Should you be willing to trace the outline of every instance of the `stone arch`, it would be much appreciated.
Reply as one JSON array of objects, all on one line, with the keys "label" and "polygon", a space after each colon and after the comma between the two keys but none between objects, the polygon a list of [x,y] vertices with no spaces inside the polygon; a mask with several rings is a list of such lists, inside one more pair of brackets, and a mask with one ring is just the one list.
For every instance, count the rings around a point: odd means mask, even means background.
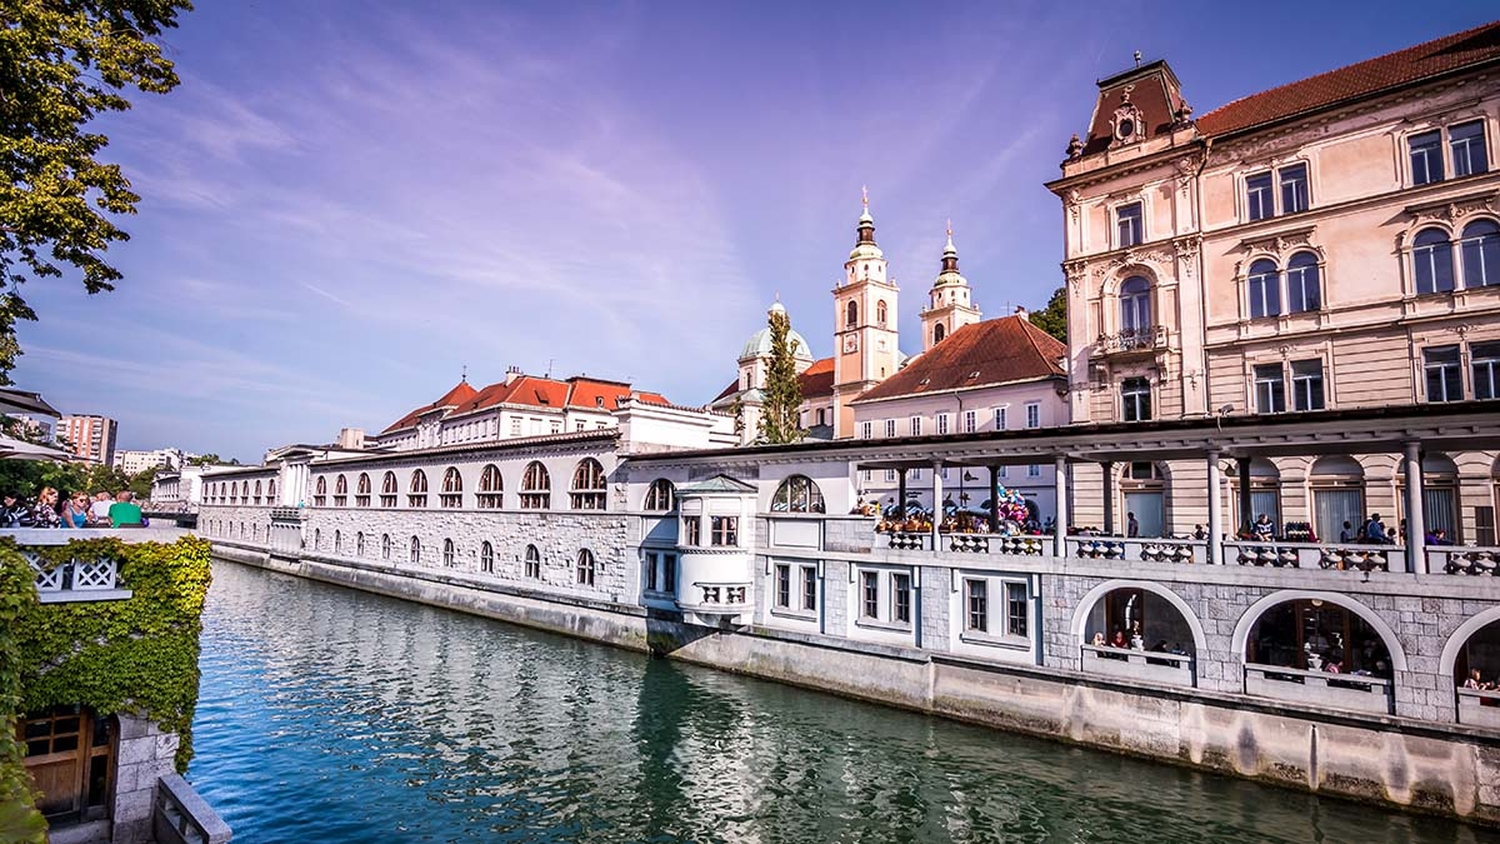
[{"label": "stone arch", "polygon": [[1251,629],[1266,611],[1279,604],[1291,601],[1315,599],[1338,606],[1360,617],[1378,634],[1390,655],[1393,672],[1403,672],[1408,670],[1406,654],[1396,633],[1383,618],[1358,600],[1338,593],[1309,590],[1287,590],[1275,591],[1263,597],[1248,607],[1236,623],[1231,642],[1231,649],[1238,664],[1243,665],[1245,661],[1245,651]]},{"label": "stone arch", "polygon": [[1197,616],[1183,598],[1170,589],[1158,583],[1124,579],[1112,579],[1099,584],[1084,595],[1075,608],[1070,627],[1075,645],[1086,644],[1084,637],[1089,616],[1095,604],[1110,592],[1119,589],[1137,589],[1152,593],[1164,599],[1179,612],[1187,624],[1192,634],[1196,658],[1202,658],[1208,649],[1205,632]]},{"label": "stone arch", "polygon": [[1455,685],[1454,668],[1460,650],[1467,645],[1469,639],[1489,625],[1500,621],[1500,606],[1495,606],[1480,612],[1466,620],[1450,635],[1445,643],[1438,665],[1439,677],[1439,688],[1447,688]]}]

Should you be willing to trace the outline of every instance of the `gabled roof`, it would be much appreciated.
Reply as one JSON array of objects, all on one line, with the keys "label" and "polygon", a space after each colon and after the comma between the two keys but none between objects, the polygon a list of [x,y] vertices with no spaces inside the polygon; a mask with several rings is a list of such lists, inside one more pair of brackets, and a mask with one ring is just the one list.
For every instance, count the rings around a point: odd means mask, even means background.
[{"label": "gabled roof", "polygon": [[1034,325],[1025,316],[1013,315],[963,326],[880,384],[862,394],[855,403],[941,391],[1059,377],[1065,374],[1058,361],[1067,354],[1065,345]]},{"label": "gabled roof", "polygon": [[422,415],[446,407],[455,407],[472,399],[478,393],[466,380],[462,380],[436,401],[413,410],[382,431],[386,433],[413,426]]},{"label": "gabled roof", "polygon": [[799,374],[799,381],[803,400],[833,396],[834,378],[834,358],[828,357],[816,361],[806,370]]},{"label": "gabled roof", "polygon": [[757,492],[757,488],[753,485],[727,476],[719,474],[707,479],[679,486],[675,489],[678,499],[687,496],[710,494],[744,494]]},{"label": "gabled roof", "polygon": [[650,404],[671,405],[662,394],[650,392],[633,392],[629,384],[576,376],[565,381],[521,374],[509,383],[501,381],[478,390],[463,382],[437,401],[412,411],[382,432],[387,433],[413,426],[422,415],[446,407],[454,414],[468,413],[502,404],[510,404],[562,410],[568,407],[614,412],[623,400],[633,395],[638,400]]},{"label": "gabled roof", "polygon": [[1199,132],[1206,135],[1221,135],[1327,108],[1352,99],[1368,97],[1434,78],[1475,65],[1500,61],[1500,20],[1485,25],[1317,75],[1233,101],[1198,118],[1197,125]]}]

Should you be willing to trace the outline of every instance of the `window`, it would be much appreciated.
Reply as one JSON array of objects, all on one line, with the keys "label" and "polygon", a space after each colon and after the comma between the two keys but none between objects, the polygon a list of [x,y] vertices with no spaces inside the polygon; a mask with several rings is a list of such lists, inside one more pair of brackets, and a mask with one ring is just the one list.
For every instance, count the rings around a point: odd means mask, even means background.
[{"label": "window", "polygon": [[1322,363],[1320,359],[1292,361],[1293,407],[1297,411],[1320,410],[1325,409]]},{"label": "window", "polygon": [[791,599],[791,567],[787,564],[776,564],[775,569],[775,587],[774,605],[779,608],[789,608]]},{"label": "window", "polygon": [[457,467],[449,467],[445,471],[440,499],[440,504],[443,508],[452,509],[462,508],[462,477]]},{"label": "window", "polygon": [[912,436],[920,436],[922,432],[922,420],[920,416],[911,416],[909,419],[909,434]]},{"label": "window", "polygon": [[1148,331],[1152,323],[1150,295],[1150,284],[1146,278],[1134,275],[1123,282],[1120,289],[1121,319],[1120,327],[1121,333],[1128,336],[1141,335]]},{"label": "window", "polygon": [[963,421],[963,433],[969,434],[977,432],[977,415],[976,411],[970,410],[964,412]]},{"label": "window", "polygon": [[861,433],[860,435],[862,439],[871,439],[873,435],[873,421],[862,421],[860,429]]},{"label": "window", "polygon": [[876,619],[879,615],[879,572],[865,571],[860,573],[862,598],[861,605],[861,618]]},{"label": "window", "polygon": [[356,484],[355,503],[356,507],[369,507],[371,502],[371,481],[368,473],[361,473],[358,477]]},{"label": "window", "polygon": [[521,418],[516,417],[511,419],[510,430],[510,435],[513,437],[518,437],[522,435],[522,430],[523,422]]},{"label": "window", "polygon": [[825,513],[824,501],[821,491],[815,482],[803,475],[792,475],[782,482],[773,496],[771,507],[772,512],[805,513]]},{"label": "window", "polygon": [[677,556],[674,554],[663,554],[663,591],[668,593],[675,594],[677,589]]},{"label": "window", "polygon": [[365,536],[362,531],[356,533],[355,552],[356,556],[361,557],[365,555],[366,549]]},{"label": "window", "polygon": [[1475,343],[1470,347],[1471,367],[1475,398],[1483,400],[1500,398],[1500,342]]},{"label": "window", "polygon": [[579,550],[576,564],[577,584],[590,587],[595,586],[596,572],[596,564],[594,556],[588,549]]},{"label": "window", "polygon": [[1460,250],[1465,288],[1476,288],[1500,284],[1500,226],[1489,220],[1477,220],[1464,227],[1460,242]]},{"label": "window", "polygon": [[1117,248],[1123,248],[1137,245],[1144,241],[1143,224],[1143,212],[1141,203],[1133,203],[1128,205],[1121,206],[1116,210],[1117,224]]},{"label": "window", "polygon": [[525,509],[550,509],[550,476],[546,469],[540,462],[533,461],[526,466],[523,475],[520,497],[520,508]]},{"label": "window", "polygon": [[1279,291],[1279,273],[1275,263],[1267,259],[1261,259],[1252,263],[1248,277],[1250,316],[1256,318],[1275,316],[1280,313]]},{"label": "window", "polygon": [[408,508],[421,508],[426,507],[428,486],[425,472],[419,469],[414,471],[410,480],[408,496]]},{"label": "window", "polygon": [[1004,407],[999,407],[994,409],[994,430],[999,431],[1007,430],[1007,415],[1008,408]]},{"label": "window", "polygon": [[343,550],[342,545],[342,535],[340,530],[335,530],[333,549],[335,554],[341,554]]},{"label": "window", "polygon": [[675,508],[675,486],[668,480],[663,478],[653,481],[647,491],[644,502],[644,510],[652,512],[669,512]]},{"label": "window", "polygon": [[889,438],[897,436],[896,431],[896,419],[889,419],[885,421],[885,436]]},{"label": "window", "polygon": [[680,544],[688,546],[701,546],[701,530],[702,524],[700,516],[693,516],[687,516],[683,518],[683,537]]},{"label": "window", "polygon": [[1459,401],[1463,399],[1459,346],[1428,347],[1423,352],[1427,398],[1427,402],[1442,402]]},{"label": "window", "polygon": [[1417,294],[1453,291],[1454,287],[1454,276],[1452,260],[1452,247],[1446,232],[1437,228],[1426,228],[1417,234],[1412,251]]},{"label": "window", "polygon": [[1026,428],[1031,429],[1040,428],[1040,404],[1037,402],[1030,402],[1025,405],[1026,424]]},{"label": "window", "polygon": [[1307,210],[1309,206],[1309,198],[1307,168],[1305,164],[1297,164],[1282,168],[1277,172],[1280,184],[1281,213],[1286,214],[1298,213]]},{"label": "window", "polygon": [[1027,471],[1027,477],[1033,478],[1040,477],[1041,469],[1040,464],[1028,464]]},{"label": "window", "polygon": [[480,569],[482,573],[494,573],[494,553],[492,544],[488,541],[483,541],[481,545],[480,554]]},{"label": "window", "polygon": [[[336,477],[334,496],[334,507],[343,507],[347,506],[347,499],[348,487],[346,475],[341,474]],[[259,495],[259,483],[257,483],[257,495]]]},{"label": "window", "polygon": [[717,547],[738,547],[737,530],[738,518],[733,516],[711,516],[711,545]]},{"label": "window", "polygon": [[1028,608],[1027,587],[1025,583],[1007,582],[1005,586],[1007,602],[1007,633],[1012,636],[1027,637],[1029,616]]},{"label": "window", "polygon": [[886,302],[880,299],[877,303],[877,325],[883,328],[887,326],[888,318],[888,312]]},{"label": "window", "polygon": [[966,630],[985,632],[988,628],[987,585],[985,580],[965,580],[966,608]]},{"label": "window", "polygon": [[394,472],[388,471],[383,475],[381,502],[380,500],[381,507],[392,508],[397,507],[397,494],[398,490],[396,477]]},{"label": "window", "polygon": [[936,415],[936,427],[938,435],[948,435],[950,426],[950,418],[948,413],[940,413]]},{"label": "window", "polygon": [[938,343],[946,337],[946,329],[945,325],[941,323],[937,323],[933,329],[933,341],[934,345]]},{"label": "window", "polygon": [[258,480],[255,482],[254,493],[254,504],[258,505],[262,503],[262,482]]},{"label": "window", "polygon": [[1449,127],[1448,132],[1454,177],[1460,177],[1487,172],[1488,166],[1483,121],[1477,120]]},{"label": "window", "polygon": [[444,538],[442,557],[443,565],[451,568],[456,566],[456,560],[455,556],[456,552],[455,546],[452,540]]},{"label": "window", "polygon": [[896,482],[896,473],[894,469],[886,469],[884,476],[886,482]]},{"label": "window", "polygon": [[503,507],[503,479],[499,469],[493,464],[488,464],[482,470],[476,497],[476,506],[481,509],[499,509]]},{"label": "window", "polygon": [[1285,394],[1285,386],[1282,365],[1272,364],[1258,365],[1254,367],[1254,387],[1256,407],[1257,412],[1262,414],[1279,413],[1286,411]]},{"label": "window", "polygon": [[894,573],[891,577],[892,605],[892,620],[899,623],[911,623],[911,598],[910,575],[902,573]]},{"label": "window", "polygon": [[383,534],[381,542],[381,554],[383,560],[391,560],[392,546],[391,537],[387,534]]},{"label": "window", "polygon": [[421,560],[421,542],[417,536],[412,536],[409,545],[409,559],[412,564],[419,564]]},{"label": "window", "polygon": [[1254,221],[1268,218],[1274,215],[1272,184],[1272,175],[1269,171],[1246,178],[1247,206],[1249,220]]},{"label": "window", "polygon": [[1123,420],[1129,422],[1146,421],[1152,419],[1150,385],[1146,378],[1140,377],[1126,378],[1122,383]]},{"label": "window", "polygon": [[1412,181],[1414,185],[1422,185],[1442,181],[1444,177],[1443,169],[1441,133],[1438,129],[1411,136],[1408,140],[1412,173]]},{"label": "window", "polygon": [[1317,255],[1311,252],[1299,252],[1292,256],[1288,264],[1286,273],[1288,312],[1295,313],[1320,310],[1321,305],[1320,281]]},{"label": "window", "polygon": [[539,551],[535,545],[528,544],[525,551],[524,564],[524,573],[525,577],[533,579],[541,579],[541,559]]},{"label": "window", "polygon": [[574,474],[570,494],[570,507],[576,510],[605,510],[607,492],[606,477],[601,464],[592,458],[585,458],[579,462]]},{"label": "window", "polygon": [[276,504],[276,481],[273,477],[268,483],[267,488],[267,504]]},{"label": "window", "polygon": [[858,320],[858,307],[856,301],[850,300],[846,306],[846,328],[853,328],[857,326]]},{"label": "window", "polygon": [[315,484],[314,501],[314,506],[320,507],[325,506],[327,498],[327,480],[325,476],[319,476]]},{"label": "window", "polygon": [[817,611],[817,570],[815,566],[801,566],[802,588],[802,609],[806,611]]}]

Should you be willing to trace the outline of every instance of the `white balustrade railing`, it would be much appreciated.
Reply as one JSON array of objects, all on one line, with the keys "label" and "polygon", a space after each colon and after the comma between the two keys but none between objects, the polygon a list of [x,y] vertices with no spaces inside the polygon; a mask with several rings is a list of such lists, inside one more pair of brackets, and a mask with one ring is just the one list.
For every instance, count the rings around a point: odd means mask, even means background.
[{"label": "white balustrade railing", "polygon": [[1152,538],[1074,535],[1066,538],[1068,556],[1086,559],[1178,563],[1206,563],[1208,559],[1207,540],[1168,538]]},{"label": "white balustrade railing", "polygon": [[887,537],[888,547],[895,550],[932,550],[932,535],[930,531],[892,531],[883,534]]},{"label": "white balustrade railing", "polygon": [[101,593],[110,592],[120,589],[118,560],[108,559],[92,561],[81,561],[72,559],[48,568],[39,555],[23,550],[23,554],[32,570],[37,591],[44,601],[61,599],[69,597],[85,600],[92,596],[87,594],[75,595],[71,593]]},{"label": "white balustrade railing", "polygon": [[1494,576],[1500,575],[1500,547],[1456,546],[1445,546],[1429,545],[1424,547],[1427,560],[1426,572],[1465,575]]},{"label": "white balustrade railing", "polygon": [[1091,645],[1081,645],[1081,664],[1084,671],[1183,685],[1194,685],[1194,658],[1189,655]]},{"label": "white balustrade railing", "polygon": [[1399,571],[1404,565],[1403,556],[1404,550],[1402,546],[1242,540],[1224,542],[1224,556],[1227,563],[1260,566],[1369,571],[1389,571],[1393,562]]},{"label": "white balustrade railing", "polygon": [[1052,539],[1048,536],[1034,535],[1017,535],[970,533],[942,533],[940,547],[949,551],[963,553],[996,554],[1024,556],[1041,556],[1050,552]]},{"label": "white balustrade railing", "polygon": [[1500,728],[1500,691],[1457,688],[1457,721],[1462,724]]},{"label": "white balustrade railing", "polygon": [[1246,664],[1244,670],[1246,694],[1310,704],[1370,712],[1390,713],[1392,705],[1392,684],[1390,680],[1367,675],[1334,673],[1258,664]]},{"label": "white balustrade railing", "polygon": [[751,587],[750,583],[736,582],[717,583],[711,582],[696,582],[692,585],[700,590],[701,600],[696,606],[703,607],[711,607],[722,606],[740,608],[747,605]]}]

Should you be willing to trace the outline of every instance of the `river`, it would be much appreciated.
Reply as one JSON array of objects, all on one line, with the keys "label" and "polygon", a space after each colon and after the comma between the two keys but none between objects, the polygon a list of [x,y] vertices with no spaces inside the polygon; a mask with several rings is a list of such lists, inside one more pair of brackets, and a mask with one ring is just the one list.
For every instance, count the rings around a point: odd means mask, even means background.
[{"label": "river", "polygon": [[951,722],[741,677],[229,563],[217,561],[203,621],[201,690],[195,725],[196,756],[188,776],[246,844],[376,842],[939,842],[1478,842],[1488,833],[1441,819],[1402,814]]}]

